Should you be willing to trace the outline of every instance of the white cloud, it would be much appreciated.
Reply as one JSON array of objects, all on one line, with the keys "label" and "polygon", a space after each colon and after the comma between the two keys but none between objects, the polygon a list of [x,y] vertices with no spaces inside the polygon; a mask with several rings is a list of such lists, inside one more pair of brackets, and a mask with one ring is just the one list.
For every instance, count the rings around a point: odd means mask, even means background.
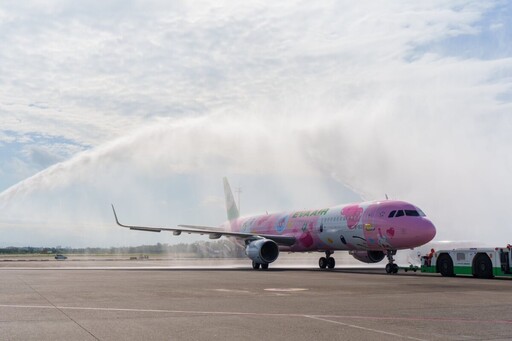
[{"label": "white cloud", "polygon": [[[17,21],[4,25],[2,39],[8,48],[0,53],[1,71],[7,81],[0,85],[0,109],[6,113],[0,119],[3,128],[21,131],[39,131],[72,139],[82,144],[97,145],[155,118],[207,113],[213,109],[228,107],[243,107],[251,98],[266,98],[276,93],[283,93],[296,82],[308,83],[334,73],[339,76],[356,76],[367,63],[376,65],[400,58],[412,46],[473,30],[469,24],[478,18],[482,5],[462,5],[460,10],[452,10],[453,5],[421,5],[419,10],[407,2],[382,4],[370,2],[355,6],[344,2],[327,5],[284,3],[278,6],[262,6],[256,2],[240,6],[227,3],[196,5],[180,4],[164,10],[165,5],[146,6],[142,4],[113,3],[106,6],[93,3],[89,5],[61,2],[44,3],[41,7],[20,5],[10,10]],[[44,103],[46,110],[34,107],[33,103]],[[353,75],[345,65],[355,68]]]},{"label": "white cloud", "polygon": [[[2,194],[5,216],[15,221],[22,207],[31,207],[35,220],[60,221],[92,220],[105,223],[110,218],[109,197],[130,208],[126,217],[160,223],[183,223],[203,203],[202,224],[210,224],[225,215],[213,211],[214,205],[204,205],[204,195],[219,195],[218,180],[229,173],[260,185],[255,187],[265,204],[248,201],[245,207],[264,210],[295,205],[322,206],[352,198],[343,185],[369,199],[382,197],[384,193],[412,201],[424,208],[439,226],[439,237],[496,240],[505,235],[504,216],[488,212],[507,212],[512,164],[510,153],[510,106],[512,59],[484,60],[444,56],[429,50],[429,45],[456,36],[479,33],[479,21],[493,3],[440,1],[422,3],[400,2],[334,2],[329,4],[282,2],[267,6],[256,2],[203,4],[175,3],[135,4],[111,3],[99,12],[97,2],[87,5],[56,1],[43,10],[26,6],[2,11],[12,19],[7,24],[0,19],[0,37],[9,48],[0,50],[0,124],[4,130],[57,136],[96,148],[50,168]],[[111,240],[109,232],[96,223],[95,236],[84,235],[82,239],[97,242],[99,237]],[[165,182],[172,183],[167,194],[160,189]],[[58,156],[62,145],[50,150]],[[330,178],[343,183],[336,188]]]},{"label": "white cloud", "polygon": [[49,166],[63,160],[59,156],[49,151],[47,148],[38,146],[31,146],[25,151],[29,159],[35,163],[45,168]]},{"label": "white cloud", "polygon": [[3,143],[9,143],[15,141],[15,137],[7,134],[1,131],[0,132],[0,142]]}]

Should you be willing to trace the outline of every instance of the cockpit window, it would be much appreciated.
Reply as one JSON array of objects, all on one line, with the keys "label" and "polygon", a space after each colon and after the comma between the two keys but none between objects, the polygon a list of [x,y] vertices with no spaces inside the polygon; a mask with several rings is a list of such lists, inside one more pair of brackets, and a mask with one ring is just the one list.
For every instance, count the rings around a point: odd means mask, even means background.
[{"label": "cockpit window", "polygon": [[419,212],[415,210],[405,210],[406,217],[407,216],[420,216]]},{"label": "cockpit window", "polygon": [[419,215],[423,217],[426,216],[424,212],[420,209],[417,207],[416,208],[417,212],[418,210]]},{"label": "cockpit window", "polygon": [[419,209],[417,208],[414,210],[394,210],[389,213],[388,218],[398,217],[405,216],[411,216],[415,217],[422,216],[422,217],[426,215]]}]

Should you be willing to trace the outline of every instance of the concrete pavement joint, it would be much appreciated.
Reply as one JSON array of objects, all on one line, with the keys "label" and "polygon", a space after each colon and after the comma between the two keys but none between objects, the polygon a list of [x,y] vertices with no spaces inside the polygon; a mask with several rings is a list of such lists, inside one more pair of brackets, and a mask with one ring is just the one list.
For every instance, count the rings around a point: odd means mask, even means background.
[{"label": "concrete pavement joint", "polygon": [[335,321],[323,318],[316,316],[309,315],[305,315],[303,316],[312,319],[326,322],[340,325],[367,331],[383,334],[392,336],[397,337],[409,339],[419,341],[427,341],[427,340],[398,334],[376,329],[358,326],[353,324],[346,323],[338,321]]},{"label": "concrete pavement joint", "polygon": [[96,340],[101,341],[95,335],[75,320],[70,316],[63,311],[63,309],[55,305],[47,298],[35,289],[29,284],[21,278],[20,279],[21,281],[34,292],[50,304],[51,305],[46,307],[51,308],[53,308],[57,310],[65,316],[76,325],[87,333]]}]

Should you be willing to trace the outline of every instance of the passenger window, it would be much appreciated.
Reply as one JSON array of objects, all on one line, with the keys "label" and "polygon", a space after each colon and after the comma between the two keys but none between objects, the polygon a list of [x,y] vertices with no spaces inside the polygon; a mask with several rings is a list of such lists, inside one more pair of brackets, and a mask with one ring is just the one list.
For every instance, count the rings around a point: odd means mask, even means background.
[{"label": "passenger window", "polygon": [[390,218],[394,217],[394,216],[396,212],[396,210],[394,210],[390,212],[388,216],[388,218]]},{"label": "passenger window", "polygon": [[395,217],[399,217],[404,216],[404,211],[402,210],[398,210]]},{"label": "passenger window", "polygon": [[407,216],[419,216],[419,213],[415,210],[405,210],[406,217]]}]

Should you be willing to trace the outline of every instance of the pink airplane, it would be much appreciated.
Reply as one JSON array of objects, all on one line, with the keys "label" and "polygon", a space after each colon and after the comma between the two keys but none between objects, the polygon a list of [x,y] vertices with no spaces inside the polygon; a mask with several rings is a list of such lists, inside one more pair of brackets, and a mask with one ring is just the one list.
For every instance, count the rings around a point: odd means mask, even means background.
[{"label": "pink airplane", "polygon": [[347,251],[359,261],[367,263],[376,263],[387,257],[388,263],[385,268],[387,273],[396,273],[399,269],[393,257],[398,249],[411,249],[427,243],[435,237],[436,229],[432,223],[419,208],[407,202],[391,200],[375,201],[349,204],[313,210],[305,210],[245,217],[239,217],[239,211],[235,203],[228,181],[224,177],[224,187],[228,220],[219,227],[180,225],[172,228],[122,225],[119,221],[112,205],[117,225],[130,229],[155,232],[172,231],[175,236],[183,233],[208,234],[210,239],[217,239],[223,236],[234,238],[237,243],[245,248],[246,255],[251,259],[253,269],[268,269],[269,264],[277,259],[280,251],[293,252],[323,252],[326,256],[319,259],[319,267],[322,269],[335,267],[334,251]]}]

